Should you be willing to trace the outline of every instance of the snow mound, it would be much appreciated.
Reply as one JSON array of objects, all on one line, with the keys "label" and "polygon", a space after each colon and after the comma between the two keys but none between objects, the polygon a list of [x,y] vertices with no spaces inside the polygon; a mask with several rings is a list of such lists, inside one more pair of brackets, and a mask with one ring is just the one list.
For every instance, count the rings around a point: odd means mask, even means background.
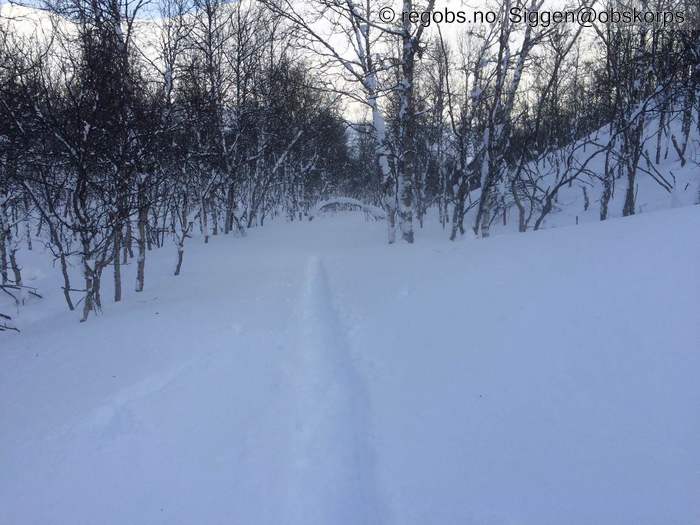
[{"label": "snow mound", "polygon": [[322,201],[316,204],[308,213],[309,220],[311,220],[320,214],[328,211],[347,210],[355,209],[364,212],[366,216],[375,220],[380,220],[385,218],[385,212],[381,208],[364,203],[354,198],[342,197],[334,197]]}]

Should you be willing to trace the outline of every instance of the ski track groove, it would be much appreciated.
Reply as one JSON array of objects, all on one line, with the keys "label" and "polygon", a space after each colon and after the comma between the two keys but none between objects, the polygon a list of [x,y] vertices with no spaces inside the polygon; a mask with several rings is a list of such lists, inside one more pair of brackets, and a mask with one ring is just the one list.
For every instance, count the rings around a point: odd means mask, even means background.
[{"label": "ski track groove", "polygon": [[298,318],[298,337],[294,370],[295,395],[292,425],[292,446],[291,469],[286,517],[291,524],[313,523],[354,524],[382,523],[375,473],[375,466],[370,423],[370,407],[367,389],[352,360],[346,334],[337,315],[323,262],[319,257],[313,256],[308,259]]}]

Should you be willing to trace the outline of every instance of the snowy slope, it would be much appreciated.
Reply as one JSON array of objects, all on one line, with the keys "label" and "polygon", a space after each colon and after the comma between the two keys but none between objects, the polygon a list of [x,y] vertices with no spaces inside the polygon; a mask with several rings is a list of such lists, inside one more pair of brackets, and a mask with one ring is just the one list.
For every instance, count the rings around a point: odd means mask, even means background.
[{"label": "snowy slope", "polygon": [[[651,167],[644,156],[640,161],[635,184],[636,205],[635,213],[639,214],[700,203],[700,129],[694,122],[691,128],[683,164],[680,157],[672,145],[671,136],[675,136],[682,142],[682,125],[680,114],[673,115],[662,137],[659,164],[655,162],[659,120],[659,116],[651,113],[645,124],[642,150],[652,162]],[[564,158],[572,155],[572,165],[576,167],[585,165],[590,174],[583,173],[574,181],[559,190],[552,213],[544,220],[543,227],[555,227],[600,221],[600,201],[604,190],[600,178],[605,172],[605,147],[609,142],[610,126],[605,126],[587,137],[556,152]],[[613,182],[608,217],[622,217],[625,195],[628,185],[625,171]],[[530,167],[539,174],[538,185],[542,191],[554,188],[557,183],[556,170],[552,164],[555,156],[550,154],[547,162],[533,163]],[[517,209],[514,205],[508,211],[507,223],[504,227],[500,220],[494,223],[495,232],[513,232],[518,230]],[[533,228],[539,211],[535,211],[528,227]],[[473,210],[467,223],[472,225],[477,210]],[[589,207],[585,206],[584,187],[588,195]],[[664,188],[655,178],[669,185],[670,189]],[[620,148],[621,138],[618,138],[616,147]],[[564,168],[559,168],[564,179]]]},{"label": "snowy slope", "polygon": [[[660,162],[651,168],[643,158],[640,162],[641,168],[638,172],[636,190],[637,200],[635,213],[644,213],[664,209],[681,207],[698,203],[700,198],[700,129],[695,124],[691,129],[685,156],[686,162],[684,166],[671,143],[670,136],[675,135],[682,141],[681,120],[677,115],[669,124],[667,133],[663,135]],[[573,224],[577,215],[582,222],[593,222],[599,220],[599,208],[597,204],[602,193],[602,184],[597,178],[583,177],[577,183],[562,190],[558,204],[560,211],[559,223]],[[625,177],[615,182],[610,207],[610,217],[621,217],[628,182]],[[654,161],[659,121],[658,117],[652,116],[645,126],[644,150]],[[603,174],[605,154],[601,153],[593,158],[588,166],[597,175]],[[609,128],[605,127],[592,135],[591,139],[598,144],[607,144],[609,140]],[[643,171],[657,171],[672,188],[670,192],[666,190],[651,176]],[[588,212],[584,211],[583,185],[587,186],[592,204]],[[593,147],[589,147],[576,155],[579,162],[584,162]]]},{"label": "snowy slope", "polygon": [[216,238],[207,246],[191,241],[180,278],[170,277],[174,251],[165,249],[150,256],[147,292],[128,294],[121,305],[108,304],[104,315],[81,324],[63,308],[54,268],[36,266],[33,281],[47,296],[20,311],[21,334],[0,336],[0,524],[287,524],[615,524],[700,524],[700,337],[699,206],[582,226],[450,244],[442,231],[422,232],[416,246],[385,246],[382,223],[366,223],[356,214],[320,217],[310,223],[276,224],[251,232],[246,239]]}]

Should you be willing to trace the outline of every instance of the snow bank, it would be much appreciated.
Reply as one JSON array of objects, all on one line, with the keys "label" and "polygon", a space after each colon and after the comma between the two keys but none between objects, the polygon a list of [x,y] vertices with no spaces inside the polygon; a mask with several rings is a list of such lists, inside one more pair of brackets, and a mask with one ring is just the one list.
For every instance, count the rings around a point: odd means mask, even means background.
[{"label": "snow bank", "polygon": [[365,215],[376,220],[385,219],[385,211],[378,207],[364,203],[354,198],[342,197],[334,197],[322,201],[316,204],[308,213],[309,221],[324,212],[333,209],[358,209],[365,213]]}]

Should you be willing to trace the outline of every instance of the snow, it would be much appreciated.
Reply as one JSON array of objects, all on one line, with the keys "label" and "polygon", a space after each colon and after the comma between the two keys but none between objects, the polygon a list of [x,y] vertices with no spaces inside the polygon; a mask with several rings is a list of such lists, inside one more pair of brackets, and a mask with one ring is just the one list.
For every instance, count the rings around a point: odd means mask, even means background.
[{"label": "snow", "polygon": [[[398,524],[691,524],[700,522],[700,333],[697,316],[700,308],[699,242],[700,206],[688,206],[600,223],[452,243],[431,222],[414,245],[385,246],[385,225],[352,212],[321,216],[312,222],[270,224],[243,237],[213,237],[206,247],[200,239],[187,240],[182,276],[169,275],[176,255],[173,247],[149,253],[146,292],[126,292],[122,304],[110,304],[110,279],[104,279],[105,313],[82,324],[61,304],[59,269],[49,266],[38,242],[33,253],[21,252],[29,284],[38,287],[45,299],[30,301],[15,317],[22,334],[0,334],[0,523],[15,524],[367,523]],[[124,266],[124,282],[134,282],[135,264]]]},{"label": "snow", "polygon": [[[643,157],[640,161],[635,184],[636,203],[635,208],[636,213],[644,213],[666,209],[670,207],[686,206],[698,203],[700,192],[700,179],[698,175],[700,163],[700,129],[691,128],[686,153],[687,162],[684,166],[668,140],[671,135],[682,137],[681,120],[675,115],[668,124],[668,131],[664,136],[665,146],[661,151],[660,162],[650,168]],[[554,153],[568,155],[572,147],[580,148],[572,155],[573,166],[580,166],[588,161],[587,167],[593,175],[589,176],[582,175],[574,182],[561,188],[556,199],[555,211],[544,220],[545,227],[569,225],[599,221],[601,196],[603,192],[603,185],[599,177],[605,173],[605,151],[599,146],[608,144],[610,140],[609,126],[605,126],[581,141]],[[614,180],[609,208],[609,217],[622,217],[626,190],[628,186],[627,176]],[[659,122],[658,115],[646,120],[643,151],[654,160]],[[543,175],[539,185],[544,188],[556,186],[556,172],[543,161],[536,171]],[[647,172],[655,170],[660,174],[672,188],[670,192],[665,189]],[[512,216],[508,227],[500,230],[512,231],[517,230],[516,209],[512,208],[509,212]],[[590,206],[586,211],[583,187],[587,189]],[[582,147],[586,140],[593,142]],[[589,156],[598,151],[589,161]],[[617,138],[618,145],[623,139]],[[529,225],[534,225],[534,218]]]}]

